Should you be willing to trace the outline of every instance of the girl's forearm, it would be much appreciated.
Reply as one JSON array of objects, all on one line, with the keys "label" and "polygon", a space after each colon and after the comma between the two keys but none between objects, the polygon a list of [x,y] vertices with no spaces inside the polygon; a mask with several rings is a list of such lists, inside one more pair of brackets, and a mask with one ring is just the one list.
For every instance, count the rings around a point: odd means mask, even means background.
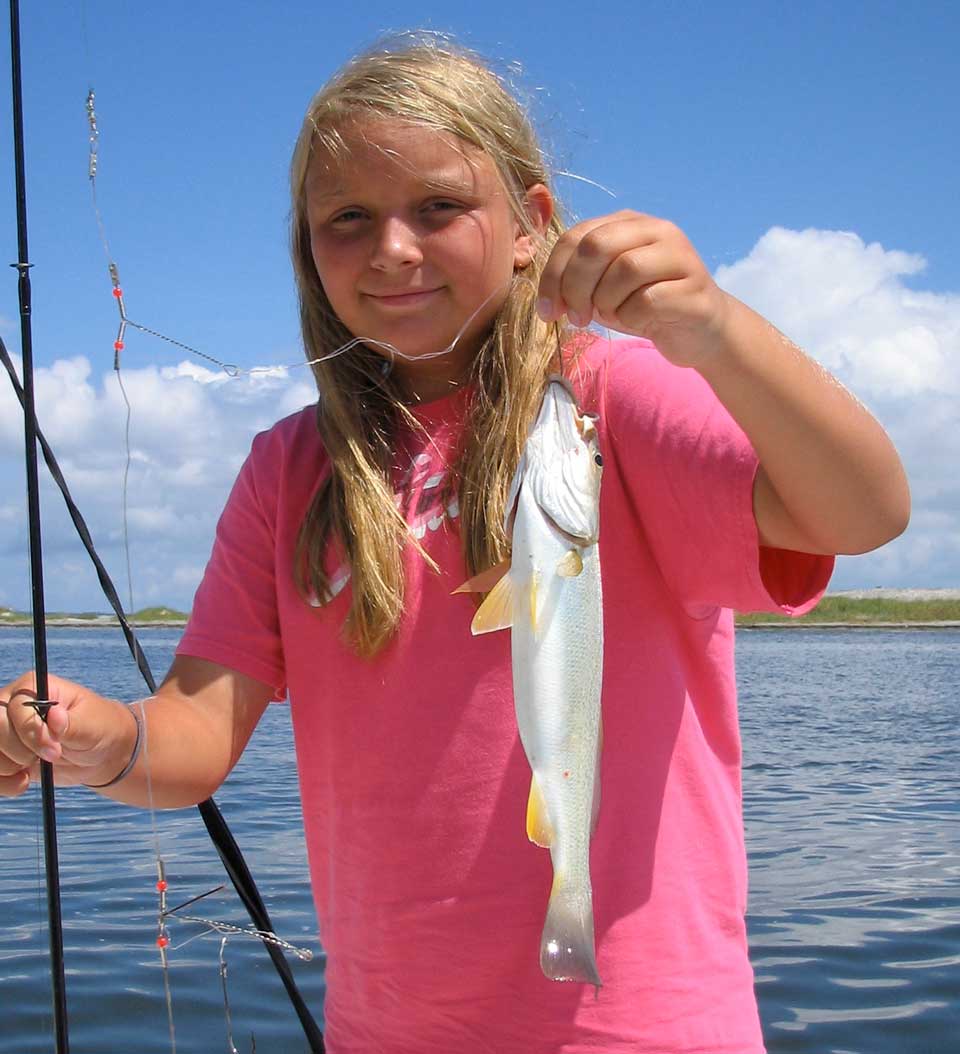
[{"label": "girl's forearm", "polygon": [[822,553],[862,553],[880,546],[905,530],[909,518],[910,498],[905,473],[895,449],[879,423],[833,376],[799,349],[767,321],[733,297],[728,297],[728,309],[716,351],[697,368],[751,441],[761,463],[754,503],[762,541],[768,545]]},{"label": "girl's forearm", "polygon": [[[162,808],[176,808],[190,806],[206,799],[220,786],[232,767],[230,739],[219,730],[214,716],[195,701],[162,688],[159,694],[129,705],[140,715],[140,732],[133,717],[118,712],[118,737],[111,758],[85,780],[85,784],[104,796],[126,804]],[[131,761],[135,752],[137,756],[132,767],[117,783],[111,783]]]}]

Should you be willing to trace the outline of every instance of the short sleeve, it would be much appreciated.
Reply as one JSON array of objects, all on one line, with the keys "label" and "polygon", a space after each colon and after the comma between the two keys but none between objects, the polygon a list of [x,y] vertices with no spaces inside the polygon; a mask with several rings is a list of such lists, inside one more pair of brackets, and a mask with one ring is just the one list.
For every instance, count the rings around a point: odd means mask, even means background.
[{"label": "short sleeve", "polygon": [[773,611],[798,615],[813,607],[824,591],[833,569],[833,557],[761,548],[753,507],[753,486],[759,462],[748,439],[697,371],[668,364],[649,341],[610,341],[605,358],[600,399],[606,418],[606,433],[627,497],[667,586],[680,603],[693,612],[720,606],[742,611]]},{"label": "short sleeve", "polygon": [[241,469],[218,523],[213,550],[195,597],[192,613],[176,654],[201,658],[231,668],[273,687],[277,699],[285,698],[286,680],[277,601],[276,550],[276,478],[279,466],[271,465],[271,434],[266,432],[255,439],[253,449]]}]

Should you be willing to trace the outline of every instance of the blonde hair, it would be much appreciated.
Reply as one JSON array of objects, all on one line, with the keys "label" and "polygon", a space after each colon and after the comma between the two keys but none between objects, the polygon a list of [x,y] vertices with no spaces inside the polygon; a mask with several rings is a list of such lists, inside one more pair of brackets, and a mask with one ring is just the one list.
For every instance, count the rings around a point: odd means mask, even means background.
[{"label": "blonde hair", "polygon": [[384,44],[349,61],[312,100],[292,157],[292,251],[305,349],[318,385],[317,427],[332,465],[305,517],[299,535],[295,572],[299,588],[325,603],[331,596],[324,558],[333,542],[350,563],[352,600],[344,632],[359,655],[372,656],[391,638],[402,616],[404,599],[403,548],[413,543],[435,571],[437,567],[414,539],[395,502],[391,479],[393,440],[401,423],[418,428],[394,379],[384,375],[384,356],[362,345],[325,361],[315,361],[343,346],[353,337],[333,311],[313,264],[304,190],[310,159],[317,150],[331,160],[344,155],[343,130],[365,117],[395,119],[447,133],[480,150],[492,160],[522,230],[537,237],[533,261],[515,273],[504,303],[472,364],[470,402],[462,447],[447,484],[457,494],[466,571],[471,575],[506,558],[511,547],[502,522],[507,492],[558,347],[559,332],[541,321],[535,311],[536,288],[547,257],[564,227],[555,215],[543,233],[536,232],[524,206],[524,191],[537,184],[550,185],[542,152],[525,113],[498,77],[475,55],[434,36],[421,34]]}]

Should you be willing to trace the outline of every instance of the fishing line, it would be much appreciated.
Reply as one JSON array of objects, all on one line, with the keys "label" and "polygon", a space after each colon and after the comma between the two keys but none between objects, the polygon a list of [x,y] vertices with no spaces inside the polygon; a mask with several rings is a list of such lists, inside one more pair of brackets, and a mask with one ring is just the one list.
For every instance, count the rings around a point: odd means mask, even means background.
[{"label": "fishing line", "polygon": [[[49,692],[37,449],[38,429],[35,405],[32,329],[32,300],[28,241],[19,5],[18,0],[10,0],[9,6],[15,194],[17,241],[17,259],[12,265],[18,274],[18,300],[24,381],[21,398],[23,413],[26,488],[34,657],[35,700],[32,704],[43,721],[50,706]],[[69,1036],[60,885],[59,851],[57,833],[55,782],[51,763],[42,760],[40,766],[51,991],[57,1054],[69,1054]]]},{"label": "fishing line", "polygon": [[254,936],[261,940],[275,945],[289,951],[303,961],[311,961],[313,957],[312,951],[294,945],[280,938],[273,931],[262,931],[238,926],[201,917],[183,914],[183,909],[224,890],[225,886],[221,884],[215,888],[191,898],[172,908],[164,908],[163,916],[206,926],[209,930],[224,934],[235,935]]},{"label": "fishing line", "polygon": [[[471,324],[489,302],[509,288],[512,279],[497,287],[468,317],[450,344],[438,351],[413,355],[404,353],[391,343],[364,336],[355,337],[330,352],[315,358],[302,359],[289,363],[243,368],[236,364],[228,362],[130,318],[127,313],[117,265],[112,257],[100,208],[97,200],[96,181],[98,170],[99,131],[95,106],[95,91],[91,88],[87,94],[86,107],[89,129],[88,177],[100,239],[107,259],[113,294],[121,318],[114,344],[114,368],[119,372],[119,357],[125,346],[126,331],[128,327],[165,342],[215,366],[231,378],[246,376],[283,374],[322,363],[347,353],[359,345],[376,347],[390,354],[390,368],[396,358],[413,363],[451,355]],[[554,174],[573,179],[597,188],[616,200],[617,194],[598,182],[562,169]],[[533,234],[534,238],[543,242],[542,235]]]},{"label": "fishing line", "polygon": [[[314,366],[344,354],[361,345],[378,349],[386,354],[382,377],[387,378],[398,360],[418,362],[452,354],[465,332],[488,303],[509,288],[510,281],[494,290],[465,321],[451,343],[438,351],[417,355],[407,355],[390,343],[358,336],[324,355],[287,364],[242,368],[131,319],[127,313],[118,267],[112,255],[97,194],[100,137],[94,91],[91,86],[86,99],[86,112],[89,132],[88,173],[93,208],[100,240],[106,258],[114,299],[119,313],[119,324],[114,344],[114,369],[126,410],[124,433],[125,457],[122,485],[123,542],[127,575],[129,607],[133,610],[132,561],[129,540],[128,497],[131,462],[131,430],[132,408],[121,374],[121,353],[124,349],[127,330],[132,329],[162,341],[214,366],[233,379],[245,376],[285,374],[295,369]],[[284,949],[303,959],[311,958],[313,954],[283,941],[270,928],[258,926],[248,929],[197,917],[179,914],[179,909],[169,909],[166,904],[167,882],[156,819],[149,755],[149,721],[147,717],[147,699],[139,703],[143,717],[143,743],[147,797],[157,869],[159,901],[157,939],[163,973],[171,1048],[175,1054],[176,1047],[169,973],[168,948],[173,951],[166,925],[170,918],[201,925],[224,936],[221,946],[222,973],[229,1043],[233,1050],[232,1029],[226,992],[226,968],[223,954],[227,935],[243,935],[261,940],[269,951]],[[323,1050],[322,1037],[302,1003],[291,991],[292,977],[289,984],[281,969],[281,975],[314,1050]],[[252,895],[244,896],[236,876],[249,875],[237,849],[237,860],[228,870],[242,898],[252,910],[250,902],[260,899],[250,877]],[[236,848],[217,810],[216,816],[204,814],[209,831],[223,824],[223,840]],[[592,185],[615,197],[611,191],[592,180],[565,171],[559,174]],[[115,609],[133,650],[135,639],[116,601]],[[227,864],[224,850],[214,837],[223,862]],[[62,489],[69,508],[72,503],[63,485]],[[98,565],[102,583],[107,573]],[[155,686],[149,676],[148,687],[155,693]]]},{"label": "fishing line", "polygon": [[[209,920],[185,919],[166,908],[166,897],[168,886],[157,824],[149,750],[149,722],[146,711],[149,699],[139,703],[143,717],[143,746],[147,801],[157,868],[157,889],[160,898],[157,928],[157,942],[163,971],[171,1049],[175,1053],[176,1045],[170,989],[168,949],[172,950],[166,922],[172,917],[192,922],[201,921],[217,932],[246,936],[260,940],[270,953],[313,1050],[323,1051],[322,1036],[300,995],[280,949],[290,950],[302,960],[312,959],[312,953],[289,944],[275,935],[265,908],[236,843],[212,799],[200,805],[201,814],[230,877],[255,921],[254,927],[247,929]],[[122,486],[123,534],[131,611],[133,606],[132,563],[129,541],[128,516],[129,473],[132,459],[130,442],[132,409],[121,375],[120,356],[128,326],[154,336],[216,364],[229,375],[240,374],[231,364],[218,362],[203,352],[131,320],[127,316],[117,265],[113,260],[97,195],[96,180],[99,162],[99,134],[94,92],[91,88],[85,101],[89,133],[88,178],[97,226],[120,316],[120,325],[114,345],[114,369],[126,409],[124,438],[126,454]],[[147,680],[150,691],[155,694],[155,684],[151,675]]]},{"label": "fishing line", "polygon": [[132,409],[119,368],[116,373],[118,383],[125,406],[124,444],[125,448],[125,458],[122,482],[122,535],[125,558],[128,588],[128,609],[132,614],[134,609],[131,558],[129,541],[128,518],[128,483],[132,457],[130,439]]},{"label": "fishing line", "polygon": [[[287,947],[305,961],[313,953],[288,945],[277,937],[264,904],[236,843],[212,797],[198,806],[199,810],[225,868],[255,924],[253,929],[236,928],[236,934],[255,938],[264,943],[292,1003],[312,1051],[321,1054],[325,1049],[322,1035],[300,994],[281,949]],[[146,657],[124,611],[115,587],[96,549],[83,516],[73,499],[54,454],[38,424],[36,437],[51,476],[60,491],[77,533],[94,566],[104,595],[116,615],[132,656],[149,690],[155,694],[157,685]],[[157,890],[159,897],[157,940],[161,963],[172,1054],[176,1053],[167,949],[170,944],[166,923],[173,915],[167,908],[166,897],[168,886],[160,846],[153,795],[151,766],[145,755],[145,769],[149,812],[157,867]],[[3,340],[0,337],[0,358],[21,406],[25,406],[25,393]],[[143,717],[144,755],[148,749],[149,728],[144,701],[139,703]]]},{"label": "fishing line", "polygon": [[572,172],[564,170],[557,170],[552,173],[556,176],[568,178],[580,182],[598,189],[602,191],[612,198],[616,200],[618,195],[604,185],[594,180]]},{"label": "fishing line", "polygon": [[225,952],[228,939],[225,935],[221,940],[219,955],[219,970],[223,996],[225,1017],[227,1026],[227,1041],[229,1054],[239,1054],[233,1040],[232,1017],[230,1010],[227,981],[227,966]]}]

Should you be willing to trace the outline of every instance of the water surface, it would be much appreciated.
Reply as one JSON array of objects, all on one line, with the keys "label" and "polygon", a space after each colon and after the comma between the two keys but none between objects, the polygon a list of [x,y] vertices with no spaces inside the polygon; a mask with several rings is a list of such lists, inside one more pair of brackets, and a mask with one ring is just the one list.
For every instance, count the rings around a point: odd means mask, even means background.
[{"label": "water surface", "polygon": [[[742,631],[738,637],[746,822],[751,874],[749,932],[764,1030],[770,1054],[955,1054],[960,1048],[960,813],[957,772],[960,749],[960,633],[947,631],[780,631]],[[155,836],[168,867],[172,904],[227,880],[195,810],[157,814],[155,834],[149,815],[76,791],[58,794],[71,1048],[75,1054],[121,1051],[166,1054],[171,1050],[156,948]],[[302,990],[319,1018],[322,1011],[322,959],[309,892],[287,709],[272,706],[218,800],[249,861],[280,935],[319,953],[311,964],[292,963]],[[46,1054],[53,1050],[37,795],[0,805],[0,1054]],[[260,1054],[300,1054],[308,1049],[273,968],[256,942],[234,937],[226,948],[235,1042],[242,1054],[250,1052],[252,1031]],[[217,939],[180,924],[171,968],[178,1054],[227,1051]],[[109,694],[131,699],[145,694],[117,630],[61,629],[50,631],[50,668]],[[29,630],[0,631],[0,670],[10,674],[32,663]],[[245,912],[229,889],[197,907],[200,914],[246,926]],[[141,634],[155,671],[165,670],[179,633],[152,629]]]}]

